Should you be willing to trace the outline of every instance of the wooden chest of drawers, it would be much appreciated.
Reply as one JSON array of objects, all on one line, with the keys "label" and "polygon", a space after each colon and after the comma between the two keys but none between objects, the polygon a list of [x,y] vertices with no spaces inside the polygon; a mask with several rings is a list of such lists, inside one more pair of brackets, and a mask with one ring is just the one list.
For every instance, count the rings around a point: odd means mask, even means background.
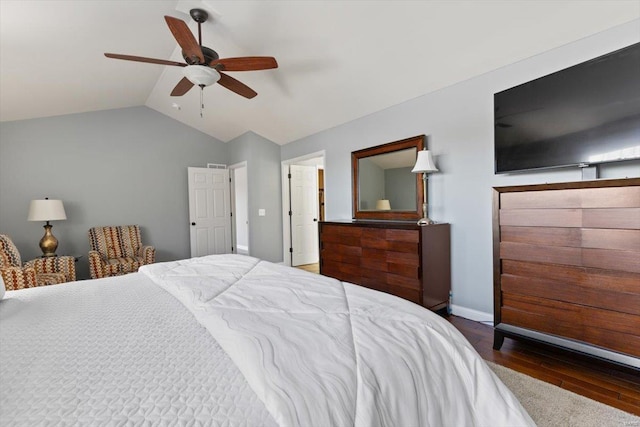
[{"label": "wooden chest of drawers", "polygon": [[640,179],[625,179],[496,188],[494,200],[494,275],[496,335],[494,347],[499,349],[505,335],[526,336],[640,368]]},{"label": "wooden chest of drawers", "polygon": [[349,221],[339,222],[335,221],[319,223],[320,261],[320,270],[321,274],[395,295],[422,305],[433,310],[447,307],[450,286],[450,224],[436,224],[419,228],[415,223],[393,222]]}]

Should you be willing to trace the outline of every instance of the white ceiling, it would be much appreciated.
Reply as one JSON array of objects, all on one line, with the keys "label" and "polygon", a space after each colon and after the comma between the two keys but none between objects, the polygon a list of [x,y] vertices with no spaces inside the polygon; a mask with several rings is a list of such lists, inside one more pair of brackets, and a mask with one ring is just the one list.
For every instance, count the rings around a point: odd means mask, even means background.
[{"label": "white ceiling", "polygon": [[[0,0],[0,121],[8,121],[141,105],[145,105],[225,142],[251,130],[281,145],[324,130],[640,17],[640,0],[470,1],[157,1],[114,1]],[[195,33],[197,27],[186,13],[194,6],[211,11],[210,20],[203,25],[203,44],[217,51],[221,57],[264,55],[276,57],[280,66],[277,70],[228,73],[258,91],[258,96],[250,101],[216,85],[204,89],[204,118],[199,113],[199,91],[195,88],[181,98],[168,95],[182,77],[181,68],[108,59],[102,53],[109,52],[182,61],[179,50],[162,16],[171,15],[184,19]]]},{"label": "white ceiling", "polygon": [[382,169],[392,169],[409,167],[413,167],[416,162],[416,148],[409,148],[402,150],[363,158],[359,160],[369,160]]}]

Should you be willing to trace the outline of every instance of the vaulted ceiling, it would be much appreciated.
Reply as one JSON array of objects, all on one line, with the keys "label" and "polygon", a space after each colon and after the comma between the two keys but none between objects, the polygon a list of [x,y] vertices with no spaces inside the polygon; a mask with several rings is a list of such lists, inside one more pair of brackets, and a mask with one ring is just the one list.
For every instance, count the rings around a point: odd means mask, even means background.
[{"label": "vaulted ceiling", "polygon": [[[189,1],[117,1],[1,0],[0,5],[0,121],[8,121],[142,105],[147,106],[225,142],[251,130],[281,145],[512,63],[640,17],[640,0],[496,1]],[[170,97],[170,92],[182,76],[182,68],[108,59],[102,53],[109,52],[183,61],[180,51],[162,16],[171,15],[186,21],[195,34],[198,28],[187,13],[195,7],[207,10],[211,17],[203,26],[203,44],[217,51],[221,57],[254,56],[275,56],[280,66],[276,70],[228,73],[257,91],[259,96],[248,101],[217,84],[203,89],[204,112],[200,118],[200,91],[195,87],[182,97]]]}]

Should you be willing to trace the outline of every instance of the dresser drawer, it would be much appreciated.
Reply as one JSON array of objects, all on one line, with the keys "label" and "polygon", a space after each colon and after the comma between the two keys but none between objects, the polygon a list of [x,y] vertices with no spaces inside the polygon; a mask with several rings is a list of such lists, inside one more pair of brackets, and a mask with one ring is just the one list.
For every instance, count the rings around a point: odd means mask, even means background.
[{"label": "dresser drawer", "polygon": [[420,278],[420,267],[417,265],[413,265],[399,264],[391,262],[382,262],[376,259],[372,259],[362,258],[360,264],[364,268],[383,272],[387,272],[407,277],[418,279]]},{"label": "dresser drawer", "polygon": [[601,208],[640,207],[640,187],[634,186],[632,187],[616,187],[594,188],[548,190],[505,193],[501,195],[501,207],[505,209],[576,208],[584,209]]},{"label": "dresser drawer", "polygon": [[635,356],[640,358],[640,337],[637,332],[640,328],[640,316],[599,308],[590,307],[551,300],[544,298],[521,296],[503,292],[502,321],[509,324],[550,334],[569,338],[600,346]]},{"label": "dresser drawer", "polygon": [[[640,314],[640,293],[631,293],[604,287],[582,286],[569,280],[553,280],[540,277],[523,276],[508,274],[501,274],[502,292],[515,295],[529,296],[570,303],[590,307],[595,307],[633,314]],[[634,278],[640,284],[640,275]]]},{"label": "dresser drawer", "polygon": [[364,228],[362,232],[360,243],[362,247],[380,249],[390,251],[413,253],[418,252],[419,238],[418,231],[400,230],[370,229]]}]

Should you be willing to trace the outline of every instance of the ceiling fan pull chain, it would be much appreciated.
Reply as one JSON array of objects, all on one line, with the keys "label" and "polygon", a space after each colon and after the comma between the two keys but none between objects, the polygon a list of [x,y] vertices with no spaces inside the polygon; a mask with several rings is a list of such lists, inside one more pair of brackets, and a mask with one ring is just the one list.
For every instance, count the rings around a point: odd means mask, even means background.
[{"label": "ceiling fan pull chain", "polygon": [[203,117],[203,111],[204,107],[203,94],[204,85],[200,85],[200,90],[201,88],[200,95],[200,115],[202,119]]}]

